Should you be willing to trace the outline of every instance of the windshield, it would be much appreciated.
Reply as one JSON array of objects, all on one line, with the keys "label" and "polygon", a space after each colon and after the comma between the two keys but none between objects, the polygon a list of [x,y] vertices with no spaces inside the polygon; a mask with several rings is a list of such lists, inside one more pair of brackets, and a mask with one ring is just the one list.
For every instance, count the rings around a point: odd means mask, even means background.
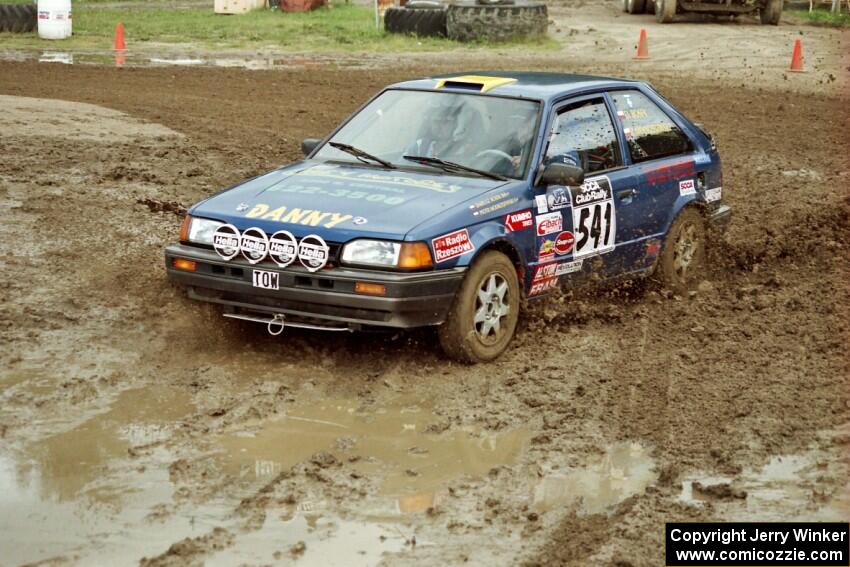
[{"label": "windshield", "polygon": [[[420,156],[437,158],[495,174],[515,178],[522,178],[528,164],[540,107],[539,102],[507,98],[423,91],[390,90],[381,94],[349,121],[330,141],[350,145],[397,166],[410,167],[414,164],[403,156]],[[325,144],[315,157],[320,159],[351,160],[353,155]]]}]

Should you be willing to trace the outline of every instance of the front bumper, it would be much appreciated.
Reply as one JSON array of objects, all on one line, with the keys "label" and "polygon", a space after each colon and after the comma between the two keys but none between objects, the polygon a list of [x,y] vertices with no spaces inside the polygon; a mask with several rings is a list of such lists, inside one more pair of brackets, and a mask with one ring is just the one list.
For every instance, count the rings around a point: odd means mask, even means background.
[{"label": "front bumper", "polygon": [[[456,291],[466,273],[466,267],[420,273],[400,273],[339,267],[312,273],[300,266],[281,268],[269,261],[254,265],[240,259],[225,261],[213,250],[178,244],[165,248],[166,273],[171,281],[187,286],[189,298],[224,305],[230,311],[288,315],[356,328],[367,326],[406,328],[440,324],[445,320]],[[255,269],[280,273],[280,290],[270,290],[253,287],[253,273]],[[379,283],[385,286],[387,294],[381,297],[354,293],[355,282]],[[192,272],[175,269],[172,262],[176,257],[196,262],[196,270]]]}]

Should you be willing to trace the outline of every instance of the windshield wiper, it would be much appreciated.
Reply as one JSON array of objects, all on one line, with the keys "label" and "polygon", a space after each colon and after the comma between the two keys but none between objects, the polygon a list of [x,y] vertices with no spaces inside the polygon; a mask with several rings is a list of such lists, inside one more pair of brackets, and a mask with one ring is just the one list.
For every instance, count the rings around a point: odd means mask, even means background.
[{"label": "windshield wiper", "polygon": [[389,162],[353,146],[348,144],[336,142],[329,142],[329,145],[336,149],[343,151],[352,155],[362,161],[370,160],[379,164],[389,169],[396,169],[396,166]]},{"label": "windshield wiper", "polygon": [[403,155],[404,159],[425,165],[438,167],[448,172],[468,172],[476,174],[480,176],[486,177],[497,180],[508,181],[507,177],[487,171],[474,168],[453,162],[444,160],[438,158],[423,156],[417,156]]}]

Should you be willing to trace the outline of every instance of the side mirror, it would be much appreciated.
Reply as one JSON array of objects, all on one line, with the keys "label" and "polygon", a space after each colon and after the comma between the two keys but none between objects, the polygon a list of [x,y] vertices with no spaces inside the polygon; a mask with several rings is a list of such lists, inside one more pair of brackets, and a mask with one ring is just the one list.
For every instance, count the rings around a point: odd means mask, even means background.
[{"label": "side mirror", "polygon": [[322,141],[319,139],[311,138],[307,138],[302,141],[301,148],[304,156],[309,156]]},{"label": "side mirror", "polygon": [[581,185],[584,181],[585,176],[582,168],[575,165],[554,161],[544,165],[538,173],[536,181],[536,185],[559,185],[574,186]]}]

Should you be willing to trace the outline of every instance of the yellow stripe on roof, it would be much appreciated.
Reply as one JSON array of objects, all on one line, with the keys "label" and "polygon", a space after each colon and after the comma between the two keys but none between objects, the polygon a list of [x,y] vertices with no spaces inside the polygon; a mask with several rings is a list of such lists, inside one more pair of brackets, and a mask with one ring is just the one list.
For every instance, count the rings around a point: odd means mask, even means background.
[{"label": "yellow stripe on roof", "polygon": [[515,82],[518,79],[499,77],[494,77],[470,75],[441,79],[438,81],[435,87],[437,89],[443,88],[448,83],[461,83],[473,85],[481,85],[480,92],[486,92],[494,88]]}]

